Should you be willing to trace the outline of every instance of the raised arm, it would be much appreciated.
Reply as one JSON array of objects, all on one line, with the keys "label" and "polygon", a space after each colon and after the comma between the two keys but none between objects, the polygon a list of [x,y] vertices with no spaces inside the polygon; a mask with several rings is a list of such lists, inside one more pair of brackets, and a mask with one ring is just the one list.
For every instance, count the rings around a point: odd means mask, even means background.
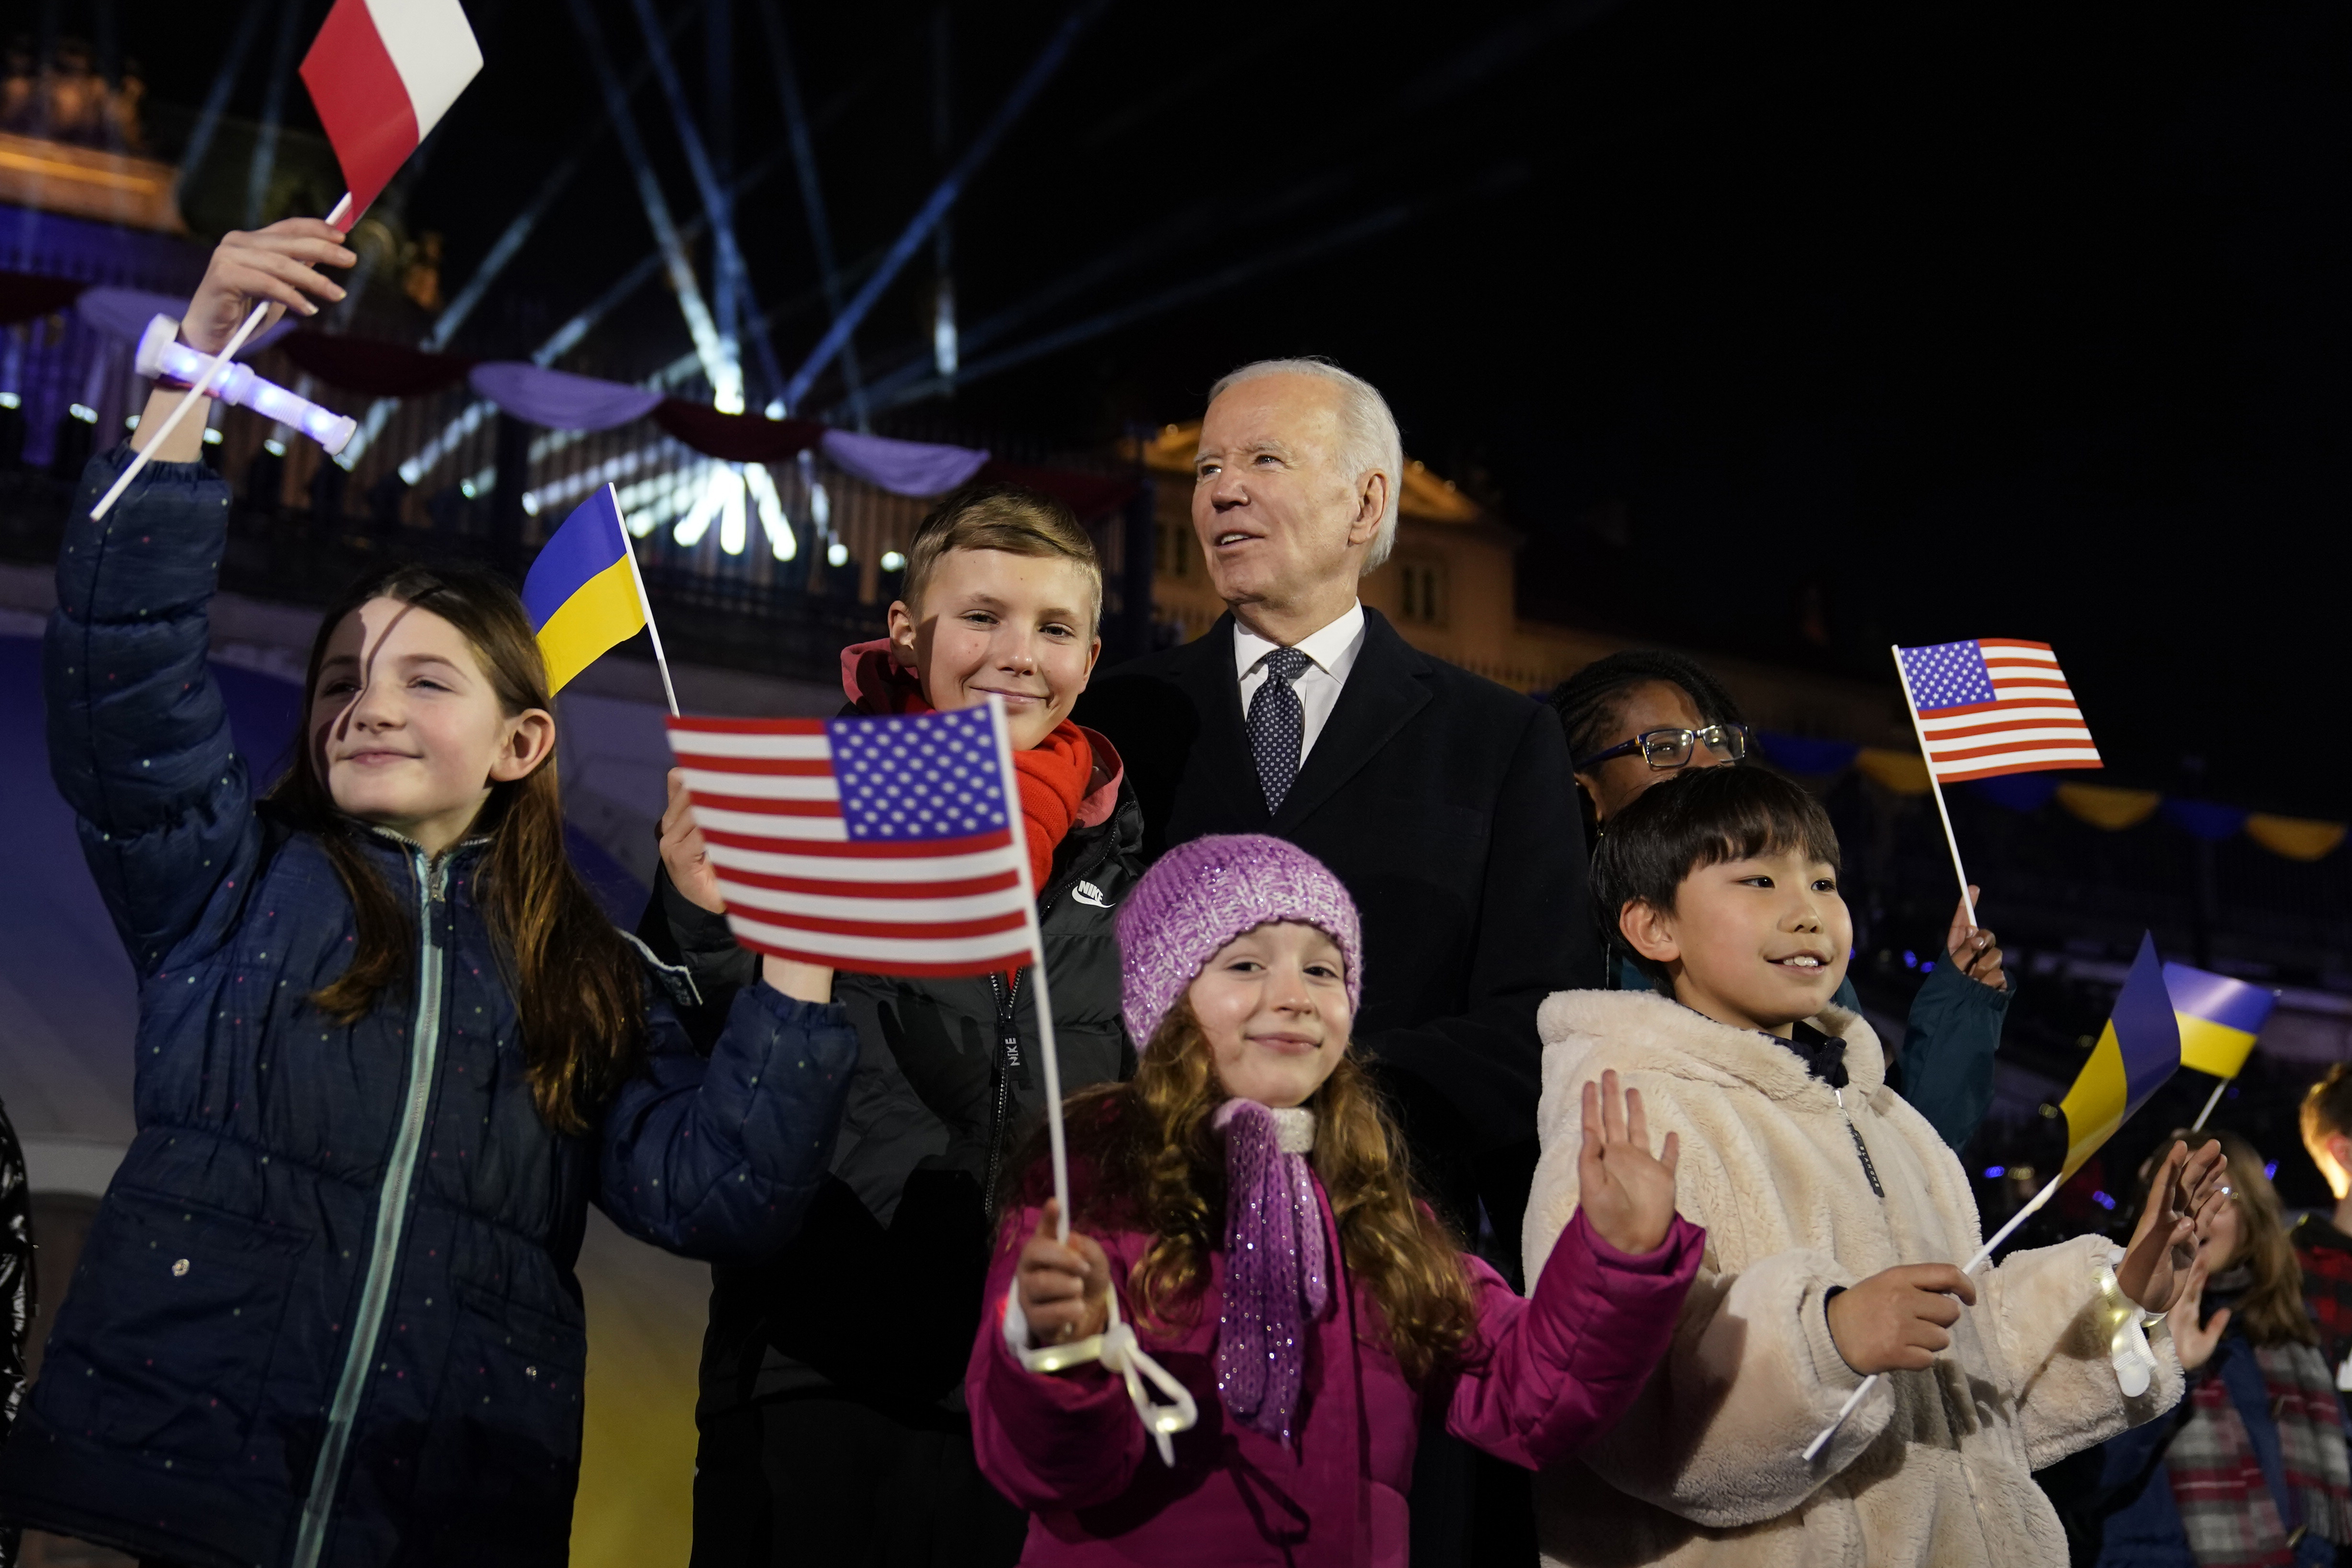
[{"label": "raised arm", "polygon": [[599,1204],[623,1229],[667,1250],[714,1261],[758,1262],[791,1240],[827,1170],[858,1046],[855,1031],[839,1005],[800,998],[765,980],[738,992],[710,1057],[699,1057],[667,1001],[652,1005],[647,1067],[618,1091],[604,1120]]},{"label": "raised arm", "polygon": [[1483,1357],[1457,1378],[1448,1407],[1448,1427],[1454,1435],[1511,1462],[1536,1469],[1580,1451],[1624,1415],[1669,1347],[1684,1300],[1698,1272],[1706,1233],[1677,1216],[1661,1246],[1643,1255],[1623,1253],[1598,1235],[1580,1210],[1565,1228],[1548,1258],[1530,1298],[1522,1301],[1483,1261],[1469,1259],[1480,1308]]},{"label": "raised arm", "polygon": [[[259,853],[247,772],[234,752],[222,698],[207,669],[208,610],[226,540],[228,489],[201,460],[203,419],[184,419],[102,522],[90,521],[89,510],[131,459],[124,447],[92,458],[68,521],[58,568],[58,604],[44,648],[52,776],[77,816],[84,854],[140,975],[152,974],[191,938],[201,947],[226,928]],[[315,314],[314,300],[340,300],[344,291],[313,268],[355,261],[329,226],[303,218],[224,238],[184,315],[182,336],[198,349],[217,350],[255,303]],[[142,447],[182,395],[160,390],[151,396],[132,446]]]},{"label": "raised arm", "polygon": [[1922,1114],[1946,1143],[1956,1151],[1964,1146],[1981,1122],[1992,1100],[1994,1059],[2011,994],[1995,934],[1969,924],[1963,906],[1956,910],[1943,960],[1935,965],[1916,994],[1907,1019],[1901,1056],[1903,1097]]},{"label": "raised arm", "polygon": [[50,766],[57,786],[76,815],[83,854],[139,974],[151,975],[194,937],[220,935],[259,855],[246,764],[234,752],[225,704],[207,667],[208,607],[226,537],[227,487],[201,462],[151,463],[102,522],[90,521],[89,510],[131,459],[127,448],[93,458],[68,521],[58,571],[58,605],[45,640],[45,676]]}]

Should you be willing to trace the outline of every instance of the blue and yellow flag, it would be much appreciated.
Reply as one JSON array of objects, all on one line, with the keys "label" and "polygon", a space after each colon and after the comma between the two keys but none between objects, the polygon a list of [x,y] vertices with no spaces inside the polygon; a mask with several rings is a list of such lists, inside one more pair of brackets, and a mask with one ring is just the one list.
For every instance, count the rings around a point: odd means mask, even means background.
[{"label": "blue and yellow flag", "polygon": [[521,596],[533,623],[548,668],[551,695],[609,649],[647,626],[647,618],[614,491],[609,482],[579,506],[551,536],[528,572]]},{"label": "blue and yellow flag", "polygon": [[2168,962],[2162,968],[2179,1034],[2181,1065],[2222,1079],[2233,1079],[2242,1068],[2276,1002],[2276,994],[2264,987]]},{"label": "blue and yellow flag", "polygon": [[2091,1057],[2061,1105],[2068,1126],[2069,1145],[2061,1178],[2070,1177],[2181,1065],[2181,1039],[2161,964],[2150,936],[2144,935],[2142,945]]}]

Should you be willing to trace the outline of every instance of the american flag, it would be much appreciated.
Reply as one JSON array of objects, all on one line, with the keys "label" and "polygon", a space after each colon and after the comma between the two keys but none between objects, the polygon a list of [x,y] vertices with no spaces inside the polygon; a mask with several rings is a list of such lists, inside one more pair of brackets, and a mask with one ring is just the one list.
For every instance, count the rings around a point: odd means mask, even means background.
[{"label": "american flag", "polygon": [[2103,766],[2078,705],[2048,644],[2010,638],[1986,638],[1895,649],[1930,769],[1937,781],[1949,782],[2051,769],[2095,769]]},{"label": "american flag", "polygon": [[940,976],[989,973],[1035,960],[1034,910],[1007,747],[992,706],[917,716],[761,721],[686,718],[668,721],[672,744],[739,942],[766,953],[868,973]]}]

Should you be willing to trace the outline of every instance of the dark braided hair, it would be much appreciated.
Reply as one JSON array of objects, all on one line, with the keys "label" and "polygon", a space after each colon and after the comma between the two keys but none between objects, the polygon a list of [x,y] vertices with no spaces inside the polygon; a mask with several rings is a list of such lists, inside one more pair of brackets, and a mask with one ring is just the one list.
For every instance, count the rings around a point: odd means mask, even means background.
[{"label": "dark braided hair", "polygon": [[1655,680],[1681,688],[1705,720],[1711,723],[1742,722],[1737,704],[1710,673],[1685,657],[1662,649],[1626,649],[1605,657],[1577,671],[1556,689],[1549,700],[1565,731],[1571,758],[1580,761],[1626,737],[1612,734],[1624,695],[1633,687]]}]

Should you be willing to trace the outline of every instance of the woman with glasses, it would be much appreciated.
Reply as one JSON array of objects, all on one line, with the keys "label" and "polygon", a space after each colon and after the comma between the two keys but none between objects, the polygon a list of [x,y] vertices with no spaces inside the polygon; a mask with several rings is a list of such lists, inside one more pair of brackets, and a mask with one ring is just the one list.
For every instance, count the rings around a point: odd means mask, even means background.
[{"label": "woman with glasses", "polygon": [[[1601,658],[1561,683],[1550,700],[1566,732],[1590,841],[1596,843],[1611,818],[1647,788],[1688,768],[1738,763],[1751,754],[1751,735],[1727,690],[1696,663],[1664,650],[1632,649]],[[1951,962],[1933,964],[1912,1005],[1900,1050],[1887,1078],[1956,1151],[1971,1136],[1991,1103],[1994,1054],[2011,994],[1995,934],[1970,922],[1965,905],[1957,910],[1945,943]],[[1612,941],[1606,984],[1614,989],[1647,988],[1650,984],[1619,945]],[[1859,1012],[1861,1006],[1849,978],[1833,997],[1834,1005]]]}]

